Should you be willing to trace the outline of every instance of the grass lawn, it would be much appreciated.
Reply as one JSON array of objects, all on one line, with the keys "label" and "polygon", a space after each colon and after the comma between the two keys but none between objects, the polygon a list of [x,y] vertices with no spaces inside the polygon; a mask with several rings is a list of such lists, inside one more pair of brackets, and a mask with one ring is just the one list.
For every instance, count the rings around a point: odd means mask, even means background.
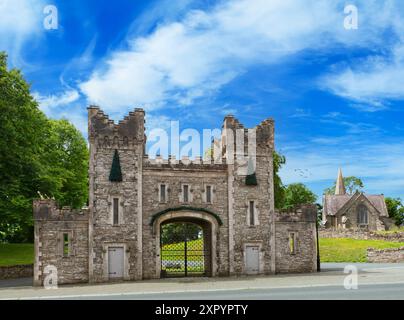
[{"label": "grass lawn", "polygon": [[[168,261],[183,260],[185,256],[184,249],[184,241],[179,243],[169,244],[163,246],[162,259]],[[196,240],[192,240],[187,243],[187,251],[188,261],[203,261],[203,239],[198,239]]]},{"label": "grass lawn", "polygon": [[0,266],[6,266],[26,264],[32,264],[34,260],[34,244],[6,244],[0,243]]},{"label": "grass lawn", "polygon": [[320,252],[321,262],[367,262],[366,254],[367,248],[383,249],[386,248],[394,248],[404,246],[404,242],[390,242],[382,240],[360,240],[344,238],[320,238]]},{"label": "grass lawn", "polygon": [[[322,262],[367,262],[366,255],[366,249],[372,247],[378,249],[399,247],[404,246],[404,242],[391,242],[380,240],[361,240],[342,238],[320,238],[320,253]],[[21,264],[31,264],[34,260],[34,251],[33,244],[0,244],[0,266],[16,265]],[[178,250],[178,257],[170,256],[166,250],[162,256],[163,260],[173,261],[183,259],[183,244],[165,245],[165,249],[174,249]],[[190,250],[188,252],[188,261],[203,261],[202,255],[202,251],[193,252]],[[188,242],[188,249],[200,250],[202,249],[202,239]]]}]

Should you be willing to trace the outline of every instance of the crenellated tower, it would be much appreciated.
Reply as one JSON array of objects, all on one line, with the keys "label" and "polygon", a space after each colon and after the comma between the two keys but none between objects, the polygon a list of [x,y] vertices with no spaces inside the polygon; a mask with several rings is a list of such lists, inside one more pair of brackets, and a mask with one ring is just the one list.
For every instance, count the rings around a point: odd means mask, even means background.
[{"label": "crenellated tower", "polygon": [[274,134],[274,121],[270,119],[265,120],[255,127],[250,129],[245,128],[234,116],[230,115],[224,118],[222,137],[222,152],[228,163],[228,190],[229,212],[229,257],[234,260],[230,265],[235,267],[230,270],[230,274],[244,274],[250,272],[244,269],[246,256],[251,248],[258,251],[260,264],[259,269],[264,273],[275,273],[274,207],[273,168]]},{"label": "crenellated tower", "polygon": [[[88,110],[88,125],[90,153],[89,178],[90,193],[89,206],[89,276],[90,282],[100,282],[111,276],[108,272],[108,257],[113,249],[112,244],[122,243],[125,251],[124,256],[125,271],[123,275],[124,279],[142,279],[142,205],[141,197],[142,183],[142,162],[145,146],[144,110],[136,109],[117,124],[106,115],[97,106],[90,106]],[[112,174],[118,169],[122,173],[119,179],[112,179]],[[108,237],[104,236],[107,228],[111,228]]]}]

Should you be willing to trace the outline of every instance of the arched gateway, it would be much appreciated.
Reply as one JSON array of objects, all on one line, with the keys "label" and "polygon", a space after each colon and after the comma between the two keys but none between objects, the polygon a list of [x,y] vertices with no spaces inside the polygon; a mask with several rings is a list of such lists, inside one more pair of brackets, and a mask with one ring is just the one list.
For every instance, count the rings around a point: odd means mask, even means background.
[{"label": "arched gateway", "polygon": [[217,268],[217,255],[216,251],[217,241],[217,235],[219,227],[222,223],[219,217],[204,209],[194,209],[183,207],[166,210],[163,214],[158,213],[152,218],[153,234],[155,235],[157,252],[156,263],[156,276],[164,277],[177,276],[215,276]]},{"label": "arched gateway", "polygon": [[[49,270],[57,270],[58,283],[97,282],[150,279],[175,276],[220,276],[258,274],[273,274],[277,272],[308,272],[316,270],[316,206],[279,214],[274,209],[273,163],[274,141],[274,124],[272,119],[265,120],[252,129],[247,129],[233,116],[225,116],[220,142],[215,145],[215,154],[224,155],[223,159],[204,161],[200,158],[175,160],[175,157],[150,159],[146,154],[145,115],[143,109],[136,109],[118,123],[111,120],[97,106],[88,108],[89,138],[89,207],[81,210],[72,210],[67,207],[59,208],[53,199],[34,200],[35,245],[34,285],[42,285]],[[249,161],[250,142],[255,143],[255,163]],[[227,161],[226,157],[237,152],[237,162]],[[249,148],[239,148],[241,143]],[[291,240],[294,245],[291,251]]]}]

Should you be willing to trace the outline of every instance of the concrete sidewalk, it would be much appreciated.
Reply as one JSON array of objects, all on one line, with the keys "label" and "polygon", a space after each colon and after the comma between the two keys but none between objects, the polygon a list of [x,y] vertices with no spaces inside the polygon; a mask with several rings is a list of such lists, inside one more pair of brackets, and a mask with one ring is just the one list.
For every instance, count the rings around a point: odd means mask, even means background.
[{"label": "concrete sidewalk", "polygon": [[[347,264],[323,264],[323,271],[319,273],[304,274],[245,277],[213,278],[187,278],[165,279],[131,282],[124,282],[94,285],[87,284],[83,285],[61,286],[57,289],[48,289],[26,286],[0,289],[0,299],[34,299],[95,297],[112,296],[134,296],[144,294],[198,292],[221,291],[255,289],[300,288],[308,287],[339,286],[343,287],[344,279],[349,274],[344,274],[343,269]],[[404,264],[350,264],[358,267],[358,277],[359,285],[390,284],[404,283]]]}]

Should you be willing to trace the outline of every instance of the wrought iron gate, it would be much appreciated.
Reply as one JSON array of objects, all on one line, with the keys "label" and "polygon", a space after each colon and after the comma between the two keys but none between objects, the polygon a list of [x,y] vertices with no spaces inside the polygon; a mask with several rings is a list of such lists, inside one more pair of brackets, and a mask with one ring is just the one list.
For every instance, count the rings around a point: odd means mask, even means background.
[{"label": "wrought iron gate", "polygon": [[207,245],[205,245],[203,231],[201,227],[191,223],[179,223],[170,223],[161,227],[160,245],[161,251],[161,277],[176,277],[199,276],[204,276],[208,275],[210,260],[210,252]]}]

